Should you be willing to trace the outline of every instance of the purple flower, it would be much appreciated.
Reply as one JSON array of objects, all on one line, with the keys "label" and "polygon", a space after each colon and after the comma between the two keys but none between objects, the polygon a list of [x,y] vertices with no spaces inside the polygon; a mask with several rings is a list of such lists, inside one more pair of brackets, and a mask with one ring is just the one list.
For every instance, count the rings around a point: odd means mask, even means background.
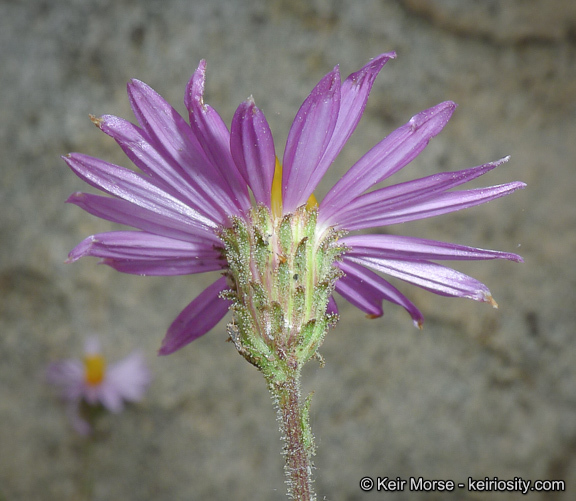
[{"label": "purple flower", "polygon": [[111,412],[117,413],[123,410],[124,402],[135,402],[141,400],[151,381],[151,375],[142,354],[138,351],[134,352],[123,359],[107,366],[105,358],[101,355],[100,344],[97,338],[93,337],[86,340],[83,359],[68,359],[53,363],[48,367],[46,376],[47,382],[59,388],[64,400],[68,402],[68,414],[76,431],[81,434],[89,434],[91,430],[90,423],[80,416],[80,405],[84,403],[91,407],[102,406]]},{"label": "purple flower", "polygon": [[[231,225],[231,218],[248,218],[253,201],[268,208],[277,219],[301,206],[318,207],[318,227],[322,232],[332,229],[350,232],[422,219],[485,203],[526,186],[519,181],[480,189],[449,191],[484,174],[508,160],[504,159],[464,170],[434,175],[369,191],[413,160],[447,123],[457,105],[446,101],[418,114],[371,149],[335,185],[318,205],[312,193],[358,124],[376,76],[394,53],[380,55],[341,83],[338,66],[320,80],[300,108],[289,132],[281,164],[277,159],[272,134],[263,113],[250,97],[237,108],[229,131],[217,112],[203,102],[206,63],[202,61],[186,87],[185,102],[190,119],[188,124],[162,97],[141,81],[133,80],[128,84],[129,99],[139,126],[109,114],[93,121],[102,131],[114,138],[141,173],[75,152],[64,159],[80,178],[113,197],[74,193],[68,201],[99,217],[139,229],[91,235],[69,253],[70,263],[84,256],[102,257],[102,262],[122,272],[144,275],[177,275],[229,269],[220,232]],[[520,255],[409,237],[352,234],[337,241],[347,249],[342,258],[334,263],[343,273],[334,286],[337,293],[373,318],[383,315],[382,300],[404,306],[418,327],[423,323],[423,316],[410,300],[377,272],[389,275],[441,295],[463,297],[496,304],[485,284],[435,261],[505,259],[522,262]],[[230,286],[222,275],[187,306],[170,326],[159,353],[170,354],[209,331],[226,313],[231,302],[220,295]],[[336,311],[336,304],[331,297],[327,311]]]}]

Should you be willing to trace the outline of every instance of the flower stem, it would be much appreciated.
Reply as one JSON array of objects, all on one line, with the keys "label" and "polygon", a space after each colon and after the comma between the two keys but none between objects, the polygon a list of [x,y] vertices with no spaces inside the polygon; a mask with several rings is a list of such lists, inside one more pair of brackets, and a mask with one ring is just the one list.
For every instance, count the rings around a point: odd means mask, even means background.
[{"label": "flower stem", "polygon": [[300,389],[300,370],[291,370],[280,380],[273,377],[268,379],[269,388],[277,405],[278,415],[282,437],[285,443],[283,452],[285,456],[285,470],[288,488],[288,496],[298,501],[312,501],[316,499],[312,486],[312,464],[311,457],[314,453],[314,446],[308,418],[308,411],[310,403],[310,397],[303,403],[301,402]]}]

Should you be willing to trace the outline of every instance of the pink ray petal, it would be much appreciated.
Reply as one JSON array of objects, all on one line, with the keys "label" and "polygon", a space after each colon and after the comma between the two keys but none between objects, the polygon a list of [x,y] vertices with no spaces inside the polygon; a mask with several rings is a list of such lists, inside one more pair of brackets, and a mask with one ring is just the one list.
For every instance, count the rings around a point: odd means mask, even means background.
[{"label": "pink ray petal", "polygon": [[446,125],[456,107],[455,103],[448,101],[417,114],[408,123],[394,131],[362,157],[336,184],[329,192],[322,202],[321,206],[328,216],[333,211],[345,205],[371,187],[387,178],[407,165],[426,147],[432,137],[436,136]]},{"label": "pink ray petal", "polygon": [[404,236],[366,234],[368,235],[356,235],[343,237],[339,242],[350,249],[347,255],[352,256],[379,257],[383,258],[413,260],[475,260],[506,259],[518,262],[523,262],[522,258],[516,254],[483,249],[443,242]]},{"label": "pink ray petal", "polygon": [[393,52],[379,55],[358,71],[348,76],[341,86],[340,105],[337,121],[330,141],[323,156],[314,169],[303,196],[309,197],[313,192],[356,128],[364,112],[372,86],[377,76],[385,64],[397,55]]},{"label": "pink ray petal", "polygon": [[424,320],[422,314],[411,301],[387,281],[375,273],[345,258],[346,259],[336,264],[346,275],[336,283],[336,291],[352,304],[360,309],[372,317],[378,317],[383,315],[382,301],[385,300],[401,306],[411,315],[415,326],[420,327]]},{"label": "pink ray petal", "polygon": [[413,284],[440,295],[459,297],[495,304],[490,292],[486,286],[477,280],[453,269],[428,261],[418,261],[398,260],[369,257],[348,256],[347,260],[373,269]]},{"label": "pink ray petal", "polygon": [[[161,146],[142,129],[131,123],[121,118],[109,115],[105,115],[95,121],[101,130],[115,139],[128,157],[140,170],[155,179],[157,184],[161,182],[164,189],[204,215],[209,215],[222,223],[227,222],[227,215],[223,207],[217,203],[211,195],[212,191],[206,192],[200,176],[194,175],[191,168],[184,169],[168,155],[164,154]],[[219,185],[215,184],[210,187],[214,191]]]},{"label": "pink ray petal", "polygon": [[524,182],[514,182],[506,184],[483,188],[442,193],[419,200],[414,196],[412,200],[407,200],[390,204],[386,199],[372,204],[360,204],[349,211],[347,216],[341,216],[338,226],[351,231],[407,222],[445,214],[476,206],[507,195],[526,186]]},{"label": "pink ray petal", "polygon": [[333,71],[324,76],[303,103],[298,112],[290,129],[283,158],[283,209],[285,213],[293,212],[298,206],[306,204],[311,193],[309,180],[314,170],[325,153],[332,136],[337,121],[340,103],[340,78],[337,66]]},{"label": "pink ray petal", "polygon": [[141,126],[156,142],[162,149],[162,154],[178,165],[189,174],[207,196],[222,206],[226,214],[238,215],[241,211],[241,204],[236,195],[207,157],[198,141],[194,136],[190,127],[178,113],[163,98],[147,85],[137,80],[132,80],[128,85],[128,92],[132,108]]},{"label": "pink ray petal", "polygon": [[81,179],[99,189],[142,208],[167,217],[171,219],[205,231],[214,231],[218,226],[217,222],[202,215],[178,199],[166,192],[144,177],[128,169],[114,165],[99,159],[85,155],[74,153],[63,158],[69,166]]},{"label": "pink ray petal", "polygon": [[193,226],[173,219],[168,216],[145,209],[125,200],[86,193],[76,192],[67,199],[65,203],[71,203],[81,208],[91,214],[106,220],[140,229],[151,233],[184,241],[197,242],[211,242],[216,245],[222,243],[212,230]]},{"label": "pink ray petal", "polygon": [[205,334],[217,324],[227,312],[230,305],[230,301],[219,298],[220,293],[228,288],[226,278],[222,277],[207,288],[180,313],[169,328],[159,351],[159,355],[168,355],[180,349],[191,342]]},{"label": "pink ray petal", "polygon": [[261,203],[270,208],[271,204],[271,194],[276,158],[273,139],[269,126],[263,113],[255,106],[254,101],[250,98],[239,106],[233,118],[231,130],[231,149],[234,160],[245,181],[251,187],[256,203]]},{"label": "pink ray petal", "polygon": [[185,104],[188,109],[191,129],[209,161],[220,174],[223,180],[229,186],[229,191],[235,195],[238,207],[244,212],[250,209],[251,204],[246,184],[232,158],[230,148],[230,134],[226,125],[218,113],[211,107],[205,103],[203,98],[205,78],[206,63],[203,59],[186,87],[185,98]]}]

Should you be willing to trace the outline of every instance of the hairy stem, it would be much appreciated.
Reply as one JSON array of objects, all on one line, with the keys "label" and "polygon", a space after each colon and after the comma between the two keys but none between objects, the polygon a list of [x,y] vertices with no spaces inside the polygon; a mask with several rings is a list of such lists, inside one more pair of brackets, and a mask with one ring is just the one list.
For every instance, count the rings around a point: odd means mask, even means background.
[{"label": "hairy stem", "polygon": [[284,441],[285,469],[289,496],[298,501],[312,501],[316,499],[312,486],[312,466],[311,457],[315,453],[308,418],[309,399],[305,403],[301,403],[299,382],[300,378],[300,370],[295,370],[289,372],[282,381],[272,379],[268,381],[270,390],[278,408],[278,414],[282,435]]}]

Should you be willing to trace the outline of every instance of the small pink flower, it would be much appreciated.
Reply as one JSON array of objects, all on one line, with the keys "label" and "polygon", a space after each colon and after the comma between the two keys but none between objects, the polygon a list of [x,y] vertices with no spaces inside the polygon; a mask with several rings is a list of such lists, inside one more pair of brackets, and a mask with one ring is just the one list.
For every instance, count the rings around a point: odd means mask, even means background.
[{"label": "small pink flower", "polygon": [[133,402],[141,400],[151,381],[151,375],[144,358],[140,352],[136,351],[121,360],[109,365],[101,353],[99,341],[95,336],[86,340],[83,359],[68,359],[53,363],[48,368],[46,376],[47,382],[61,389],[62,396],[68,403],[68,410],[69,416],[76,431],[81,434],[88,434],[92,431],[90,424],[80,416],[79,407],[83,401],[89,406],[94,407],[101,405],[110,412],[117,413],[123,411],[124,401]]}]

